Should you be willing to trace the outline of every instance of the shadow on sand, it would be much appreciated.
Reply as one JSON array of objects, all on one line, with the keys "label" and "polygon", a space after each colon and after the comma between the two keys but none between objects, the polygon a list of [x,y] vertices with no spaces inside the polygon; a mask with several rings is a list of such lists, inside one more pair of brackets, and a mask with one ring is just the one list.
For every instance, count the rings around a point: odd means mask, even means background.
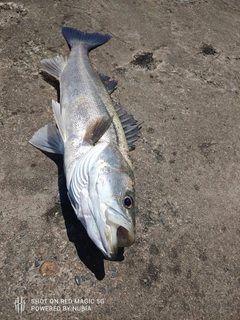
[{"label": "shadow on sand", "polygon": [[[104,260],[105,258],[99,249],[95,245],[89,237],[85,229],[79,220],[78,220],[69,200],[67,194],[66,181],[63,168],[63,156],[58,154],[54,154],[42,151],[45,155],[51,159],[57,165],[58,169],[58,183],[60,202],[61,207],[69,240],[74,243],[78,255],[80,259],[86,266],[95,276],[98,280],[102,280],[105,276],[104,265]],[[117,261],[122,261],[124,258],[124,248],[119,248],[118,254],[116,260]]]}]

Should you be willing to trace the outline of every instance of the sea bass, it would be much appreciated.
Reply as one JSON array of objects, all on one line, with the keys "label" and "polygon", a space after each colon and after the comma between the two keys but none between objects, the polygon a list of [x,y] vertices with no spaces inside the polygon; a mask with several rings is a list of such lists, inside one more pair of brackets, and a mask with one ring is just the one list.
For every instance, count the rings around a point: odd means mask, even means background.
[{"label": "sea bass", "polygon": [[129,156],[129,149],[137,139],[140,128],[135,119],[111,99],[110,93],[116,88],[117,82],[94,70],[89,59],[89,51],[105,43],[112,37],[108,34],[90,33],[85,33],[69,27],[63,27],[62,32],[71,50],[68,59],[62,56],[42,60],[41,62],[45,71],[60,81],[60,103],[52,101],[53,112],[57,126],[49,124],[37,131],[30,141],[32,145],[44,151],[63,155],[64,161],[64,170],[69,199],[77,217],[82,223],[91,239],[107,258],[115,260],[119,247],[124,247],[132,245],[135,239],[135,205],[134,178],[132,166]]}]

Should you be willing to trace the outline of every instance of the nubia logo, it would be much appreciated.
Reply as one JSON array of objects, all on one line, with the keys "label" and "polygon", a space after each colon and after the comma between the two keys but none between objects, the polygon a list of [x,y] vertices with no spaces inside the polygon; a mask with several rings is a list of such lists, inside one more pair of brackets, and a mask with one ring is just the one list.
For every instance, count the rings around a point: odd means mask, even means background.
[{"label": "nubia logo", "polygon": [[15,300],[15,309],[18,313],[22,313],[25,309],[25,303],[26,305],[25,300],[23,297],[17,297]]}]

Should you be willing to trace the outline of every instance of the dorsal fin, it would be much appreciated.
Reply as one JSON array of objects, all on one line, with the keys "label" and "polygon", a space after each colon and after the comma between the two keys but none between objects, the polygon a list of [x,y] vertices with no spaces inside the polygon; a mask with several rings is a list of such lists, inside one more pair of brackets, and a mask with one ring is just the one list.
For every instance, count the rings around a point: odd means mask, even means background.
[{"label": "dorsal fin", "polygon": [[115,80],[111,80],[110,77],[100,72],[98,72],[98,74],[100,78],[105,86],[109,94],[111,94],[117,87],[118,82]]},{"label": "dorsal fin", "polygon": [[130,114],[122,108],[122,106],[117,103],[113,101],[113,104],[116,111],[120,120],[125,134],[129,149],[131,150],[134,149],[134,142],[138,140],[141,127],[139,126],[142,125],[137,123],[137,120],[134,119],[133,115]]}]

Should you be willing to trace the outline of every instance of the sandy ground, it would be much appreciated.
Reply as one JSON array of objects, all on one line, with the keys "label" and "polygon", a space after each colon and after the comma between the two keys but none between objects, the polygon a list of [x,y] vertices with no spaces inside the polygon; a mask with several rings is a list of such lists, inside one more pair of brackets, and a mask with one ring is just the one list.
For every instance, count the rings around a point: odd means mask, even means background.
[{"label": "sandy ground", "polygon": [[[1,235],[0,242],[0,319],[115,319],[119,320],[138,319],[195,319],[240,320],[240,186],[240,101],[239,92],[240,52],[240,2],[236,0],[155,0],[124,1],[62,0],[51,1],[23,0],[19,2],[0,3],[0,100],[0,181],[1,185],[0,206]],[[90,53],[94,68],[120,81],[113,98],[119,102],[140,121],[144,121],[142,135],[131,154],[136,180],[137,206],[137,243],[124,251],[124,260],[113,262],[104,260],[81,232],[80,226],[70,222],[66,228],[61,208],[55,201],[57,190],[57,168],[54,163],[28,143],[34,132],[47,123],[54,123],[50,101],[57,98],[56,89],[48,83],[41,73],[40,60],[60,54],[68,55],[68,48],[61,33],[63,24],[86,31],[110,33],[113,40]],[[45,271],[46,262],[52,262]]]}]

